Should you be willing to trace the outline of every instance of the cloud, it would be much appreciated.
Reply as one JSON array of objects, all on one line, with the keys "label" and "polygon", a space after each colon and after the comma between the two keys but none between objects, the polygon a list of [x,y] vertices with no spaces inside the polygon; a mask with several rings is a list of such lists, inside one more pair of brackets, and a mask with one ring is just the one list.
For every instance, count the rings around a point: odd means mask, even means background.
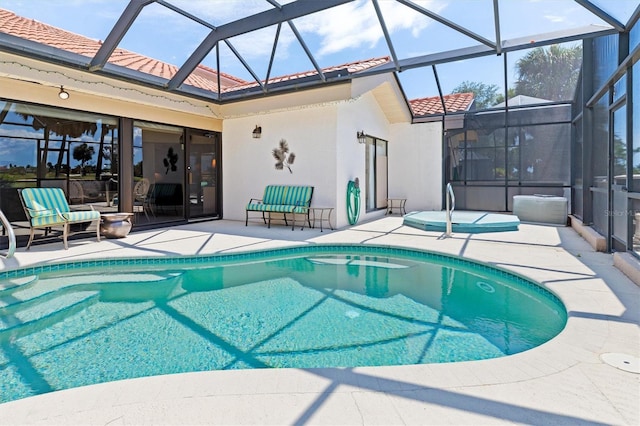
[{"label": "cloud", "polygon": [[552,22],[556,23],[563,22],[567,19],[564,18],[566,17],[554,15],[544,15],[544,18],[549,21]]},{"label": "cloud", "polygon": [[[217,26],[254,14],[270,9],[273,7],[263,0],[173,0],[169,3],[210,23]],[[170,9],[162,8],[168,11]]]},{"label": "cloud", "polygon": [[[383,33],[371,0],[357,0],[357,1],[332,8],[297,19],[293,22],[307,43],[311,46],[311,41],[317,39],[320,47],[316,53],[318,57],[361,47],[372,48],[384,38]],[[177,0],[173,3],[211,22],[226,22],[269,9],[263,0],[243,2],[243,8],[238,8],[236,2],[225,0]],[[402,30],[410,31],[413,37],[417,37],[432,22],[429,18],[395,1],[381,0],[379,4],[388,30],[392,34]],[[234,37],[231,41],[233,46],[247,58],[268,57],[272,49],[275,26]],[[279,58],[289,57],[288,51],[292,43],[298,42],[285,21],[278,41],[277,54]],[[436,13],[445,8],[447,3],[441,0],[416,0],[415,3]]]},{"label": "cloud", "polygon": [[[367,0],[358,0],[358,1],[329,9],[319,13],[300,18],[297,26],[301,33],[317,35],[321,40],[321,47],[318,53],[319,56],[335,53],[364,46],[371,47],[375,46],[384,36],[372,3]],[[378,2],[387,28],[390,34],[403,30],[410,30],[413,37],[417,37],[431,22],[429,18],[399,3],[385,0]],[[421,0],[414,3],[437,13],[445,7],[446,3],[435,0]]]}]

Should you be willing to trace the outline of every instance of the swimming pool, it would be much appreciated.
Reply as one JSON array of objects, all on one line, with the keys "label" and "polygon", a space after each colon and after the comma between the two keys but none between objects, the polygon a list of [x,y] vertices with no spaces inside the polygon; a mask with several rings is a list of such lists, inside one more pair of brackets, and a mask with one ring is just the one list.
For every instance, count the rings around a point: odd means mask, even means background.
[{"label": "swimming pool", "polygon": [[2,402],[56,390],[127,378],[192,371],[241,368],[293,367],[300,368],[373,366],[449,362],[493,358],[520,352],[541,344],[558,334],[566,324],[566,310],[553,294],[523,277],[476,262],[424,251],[368,245],[312,245],[248,253],[204,256],[96,260],[39,266],[0,273],[0,398]]}]

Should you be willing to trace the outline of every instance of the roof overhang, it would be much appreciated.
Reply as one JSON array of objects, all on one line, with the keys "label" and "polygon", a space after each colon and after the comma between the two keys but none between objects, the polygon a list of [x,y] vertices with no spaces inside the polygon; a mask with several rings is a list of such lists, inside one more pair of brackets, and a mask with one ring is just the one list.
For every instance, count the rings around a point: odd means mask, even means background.
[{"label": "roof overhang", "polygon": [[210,118],[220,118],[219,106],[205,100],[189,98],[179,94],[165,91],[149,85],[141,85],[131,81],[115,80],[110,76],[92,73],[76,68],[71,69],[67,66],[52,63],[0,51],[0,79],[37,84],[32,91],[45,92],[47,88],[51,88],[51,92],[56,94],[56,100],[59,86],[64,86],[67,91],[117,100],[156,108],[160,108]]},{"label": "roof overhang", "polygon": [[411,122],[411,112],[406,100],[406,98],[394,73],[388,73],[386,74],[370,75],[366,77],[354,79],[351,86],[352,97],[356,98],[368,92],[372,93],[381,109],[390,123]]}]

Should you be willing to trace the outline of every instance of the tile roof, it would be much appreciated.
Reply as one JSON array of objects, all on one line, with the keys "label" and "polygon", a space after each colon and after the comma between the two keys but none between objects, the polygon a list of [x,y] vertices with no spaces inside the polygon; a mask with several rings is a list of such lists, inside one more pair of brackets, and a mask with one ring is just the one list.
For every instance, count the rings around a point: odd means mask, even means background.
[{"label": "tile roof", "polygon": [[[432,97],[420,98],[408,101],[414,116],[422,116],[434,114],[443,114],[444,112],[441,100],[439,96]],[[471,91],[466,93],[461,93],[445,95],[443,97],[447,112],[448,113],[469,110],[474,100],[474,95]]]},{"label": "tile roof", "polygon": [[[102,45],[101,41],[82,36],[35,20],[22,17],[8,10],[0,8],[0,32],[91,58],[93,58]],[[177,66],[117,47],[108,60],[109,63],[166,79],[171,79],[179,69]],[[185,81],[187,85],[217,93],[218,75],[217,71],[204,65],[198,65]],[[347,63],[323,68],[324,74],[345,72],[351,75],[389,62],[390,58],[386,56]],[[440,114],[444,113],[440,98],[436,96],[411,100],[409,102],[412,111],[415,116],[423,116],[433,114]],[[252,89],[260,85],[256,82],[249,82],[225,73],[220,73],[221,91],[226,93]],[[473,93],[444,95],[447,112],[452,112],[468,110],[474,99]],[[284,84],[309,77],[318,76],[316,69],[270,78],[267,85]]]},{"label": "tile roof", "polygon": [[[326,74],[343,70],[349,74],[354,74],[386,63],[390,61],[390,57],[386,56],[385,57],[373,58],[365,60],[351,62],[339,65],[331,66],[326,68],[322,68],[322,72]],[[280,83],[318,75],[318,71],[314,70],[301,72],[277,77],[269,78],[268,85]],[[224,91],[234,91],[248,89],[259,86],[257,82],[253,82],[242,85],[238,85],[227,89]],[[264,80],[262,82],[264,85]]]},{"label": "tile roof", "polygon": [[[36,42],[70,52],[82,55],[91,58],[96,54],[101,45],[101,41],[88,38],[35,20],[22,17],[8,10],[0,8],[0,32]],[[172,78],[178,70],[177,66],[165,63],[161,61],[120,48],[116,48],[107,62],[166,79]],[[185,83],[206,90],[217,92],[217,71],[200,64],[193,73],[186,79]],[[222,91],[228,87],[240,84],[247,84],[245,80],[220,72]]]},{"label": "tile roof", "polygon": [[[93,58],[102,44],[101,41],[88,38],[35,20],[22,17],[8,10],[0,8],[0,31],[18,37],[88,57]],[[116,48],[107,62],[166,79],[171,79],[179,69],[177,66],[120,48]],[[217,71],[204,65],[198,65],[185,81],[184,84],[217,93]],[[322,69],[323,73],[344,70],[349,73],[355,73],[389,62],[389,57],[383,57],[348,63]],[[228,92],[249,89],[259,86],[258,82],[249,82],[225,73],[220,73],[221,92]],[[313,70],[283,76],[270,78],[269,84],[281,83],[317,75],[317,71]]]}]

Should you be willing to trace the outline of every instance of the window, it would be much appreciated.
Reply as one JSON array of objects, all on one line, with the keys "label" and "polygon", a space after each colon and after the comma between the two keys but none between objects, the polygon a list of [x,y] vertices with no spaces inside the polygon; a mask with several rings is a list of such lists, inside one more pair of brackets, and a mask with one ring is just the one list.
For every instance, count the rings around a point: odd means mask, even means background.
[{"label": "window", "polygon": [[118,165],[118,127],[116,118],[101,115],[9,101],[0,101],[0,206],[11,222],[24,219],[16,189],[28,187],[58,187],[63,190],[69,203],[73,205],[91,204],[95,209],[105,212],[117,210],[113,203],[117,188],[116,184]]},{"label": "window", "polygon": [[388,168],[387,141],[367,136],[365,160],[366,160],[366,185],[365,189],[366,197],[366,210],[369,211],[385,208],[388,195]]}]

